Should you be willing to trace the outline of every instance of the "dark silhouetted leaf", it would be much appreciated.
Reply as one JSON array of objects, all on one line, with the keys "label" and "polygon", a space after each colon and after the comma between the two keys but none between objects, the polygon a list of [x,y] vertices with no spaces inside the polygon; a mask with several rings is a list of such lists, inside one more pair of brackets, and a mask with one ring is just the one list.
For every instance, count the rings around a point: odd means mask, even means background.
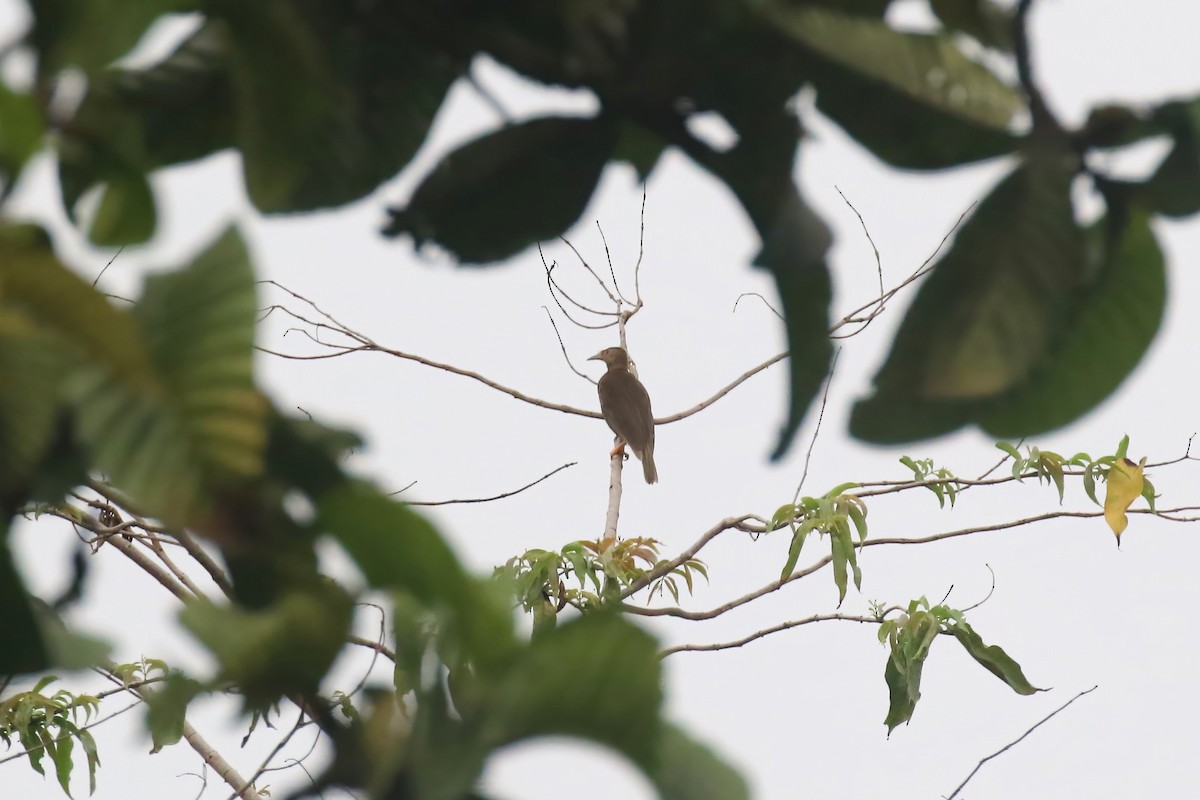
[{"label": "dark silhouetted leaf", "polygon": [[1013,11],[990,0],[929,0],[929,6],[939,20],[947,29],[964,33],[989,47],[1010,53],[1013,47]]},{"label": "dark silhouetted leaf", "polygon": [[30,95],[15,93],[0,81],[0,191],[8,192],[25,163],[41,145],[44,123],[37,107]]},{"label": "dark silhouetted leaf", "polygon": [[1143,194],[1151,209],[1170,217],[1184,217],[1200,212],[1200,99],[1187,102],[1171,102],[1157,108],[1153,116],[1156,123],[1171,133],[1175,141],[1174,146],[1147,182]]},{"label": "dark silhouetted leaf", "polygon": [[157,753],[164,747],[177,743],[182,738],[188,704],[203,690],[201,684],[178,673],[171,673],[161,687],[147,693],[147,724],[153,743],[151,753]]},{"label": "dark silhouetted leaf", "polygon": [[243,154],[247,189],[256,207],[267,212],[304,211],[341,205],[361,198],[398,173],[420,147],[450,85],[464,70],[463,62],[433,50],[413,36],[402,10],[387,2],[368,6],[336,3],[299,4],[285,0],[261,0],[255,3],[221,2],[218,14],[229,23],[232,80],[237,122],[237,142]]},{"label": "dark silhouetted leaf", "polygon": [[89,239],[97,245],[114,247],[142,243],[150,239],[154,232],[156,223],[156,212],[154,198],[149,182],[141,172],[132,172],[120,178],[110,181],[103,189],[100,204],[88,232]]},{"label": "dark silhouetted leaf", "polygon": [[30,0],[29,6],[33,14],[33,24],[29,38],[39,55],[39,70],[46,76],[70,64],[90,71],[100,69],[131,50],[152,22],[164,14],[198,9],[200,4],[186,0],[124,0],[118,10],[105,3],[98,3],[91,0]]},{"label": "dark silhouetted leaf", "polygon": [[616,140],[615,126],[605,118],[544,117],[513,125],[476,139],[445,157],[416,189],[407,207],[392,211],[392,218],[384,233],[388,236],[410,234],[418,245],[430,240],[449,251],[465,264],[503,260],[538,242],[560,235],[579,218],[593,192],[601,172],[612,153]]},{"label": "dark silhouetted leaf", "polygon": [[5,643],[0,649],[0,675],[13,675],[43,671],[53,665],[50,655],[32,606],[32,599],[25,589],[12,557],[7,537],[13,509],[2,509],[0,515],[0,640]]}]

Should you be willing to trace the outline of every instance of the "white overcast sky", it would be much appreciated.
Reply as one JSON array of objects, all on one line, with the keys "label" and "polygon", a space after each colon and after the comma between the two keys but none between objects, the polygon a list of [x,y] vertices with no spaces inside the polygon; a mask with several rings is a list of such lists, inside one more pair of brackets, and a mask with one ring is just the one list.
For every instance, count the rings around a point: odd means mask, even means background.
[{"label": "white overcast sky", "polygon": [[[1100,688],[983,769],[963,794],[972,800],[1020,797],[1182,797],[1194,790],[1197,643],[1190,634],[1200,529],[1134,517],[1119,551],[1102,520],[1067,520],[918,547],[870,549],[862,554],[863,593],[850,592],[842,610],[862,614],[871,599],[900,604],[923,594],[966,607],[987,594],[995,570],[995,594],[969,617],[986,641],[1006,647],[1045,694],[1018,697],[948,641],[937,641],[924,671],[923,696],[911,724],[885,736],[884,654],[872,627],[837,622],[804,627],[721,653],[681,653],[666,659],[667,713],[738,766],[759,798],[935,798],[948,795],[977,763],[1084,688]],[[477,371],[539,398],[594,408],[594,388],[567,370],[542,306],[550,305],[536,251],[501,266],[466,270],[377,235],[385,204],[403,199],[439,155],[500,122],[472,89],[455,87],[417,163],[369,198],[335,213],[263,220],[244,198],[236,156],[225,153],[156,178],[162,225],[152,244],[124,252],[100,281],[106,291],[134,295],[146,271],[174,266],[234,221],[250,240],[260,275],[286,284],[383,344]],[[259,358],[259,375],[279,403],[361,430],[370,446],[353,464],[385,486],[428,500],[489,495],[515,488],[569,461],[578,464],[529,491],[499,503],[442,507],[430,513],[467,563],[480,574],[529,547],[555,548],[603,530],[611,436],[601,422],[534,408],[465,379],[379,354],[319,362]],[[659,417],[690,406],[785,346],[782,324],[756,300],[732,306],[744,291],[774,296],[768,276],[749,267],[757,241],[728,190],[670,151],[649,180],[642,290],[647,305],[630,327],[628,340]],[[724,516],[770,512],[793,496],[813,420],[783,464],[766,462],[784,414],[784,368],[775,366],[696,417],[658,429],[659,486],[627,480],[620,533],[655,537],[675,553]],[[916,269],[961,214],[1008,166],[997,161],[938,175],[895,173],[812,113],[798,176],[807,197],[834,229],[835,308],[844,311],[870,298],[877,281],[872,253],[835,185],[857,206],[875,238],[889,285]],[[1034,64],[1052,107],[1070,124],[1101,101],[1148,102],[1200,92],[1199,8],[1176,0],[1040,0],[1033,15]],[[1195,412],[1199,224],[1157,223],[1169,257],[1170,303],[1161,335],[1129,381],[1092,416],[1034,443],[1063,452],[1109,453],[1123,433],[1132,435],[1131,455],[1156,461],[1179,455],[1200,423]],[[973,432],[890,450],[857,444],[845,435],[849,404],[866,392],[910,295],[842,352],[805,490],[817,494],[845,481],[904,477],[898,456],[932,457],[961,475],[977,474],[997,459],[990,439]],[[175,601],[114,551],[100,552],[75,623],[112,639],[118,662],[152,655],[203,674],[211,666],[174,621]],[[488,763],[488,791],[508,800],[645,798],[651,790],[624,761],[597,748],[542,741],[514,748]],[[183,743],[152,757],[136,709],[96,729],[101,755],[97,800],[229,795],[211,771],[201,794],[200,759]],[[963,496],[957,511],[940,511],[931,493],[911,493],[869,508],[872,536],[913,536],[1042,513],[1057,506],[1053,490],[1029,484]],[[836,593],[827,570],[713,622],[651,623],[664,644],[725,641],[780,621],[835,610]],[[631,169],[614,165],[570,238],[594,262],[604,258],[594,222],[603,224],[620,274],[629,278],[637,250],[641,190]],[[713,582],[684,604],[706,609],[778,577],[788,539],[727,533],[704,551]],[[53,227],[62,257],[91,278],[113,254],[88,249],[63,222],[48,158],[30,169],[18,196],[21,213]],[[60,588],[74,535],[51,522],[17,528],[18,557],[32,587],[48,596]],[[559,109],[583,113],[595,105],[588,95],[546,91],[486,61],[475,72],[517,119]],[[246,775],[275,741],[261,730],[243,751],[226,702],[209,701],[195,711],[195,727]],[[0,796],[58,798],[58,787],[16,760],[0,766]],[[1153,475],[1166,504],[1197,501],[1194,466]],[[616,341],[613,333],[575,330],[558,322],[575,363]],[[303,341],[273,320],[260,331],[261,344],[303,350]],[[365,666],[358,654],[341,665],[329,688],[352,688]],[[22,25],[22,3],[0,0],[0,39]],[[1120,163],[1134,175],[1165,150],[1160,143]],[[274,797],[305,780],[295,768],[270,777]],[[920,25],[920,3],[896,2],[896,15]],[[1071,484],[1066,506],[1091,508],[1079,484]],[[546,251],[570,274],[570,252],[553,243]],[[67,676],[64,687],[97,687],[94,676]],[[306,732],[285,755],[300,758],[312,740]],[[328,547],[329,569],[345,575],[346,562]],[[825,543],[812,540],[801,563],[818,557]],[[378,624],[364,613],[364,636]],[[305,763],[316,771],[324,750]]]}]

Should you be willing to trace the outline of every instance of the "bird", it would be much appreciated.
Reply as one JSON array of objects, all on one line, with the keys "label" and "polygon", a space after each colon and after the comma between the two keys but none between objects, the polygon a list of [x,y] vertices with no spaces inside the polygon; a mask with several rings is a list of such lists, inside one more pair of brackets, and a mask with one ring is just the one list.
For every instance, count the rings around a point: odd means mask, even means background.
[{"label": "bird", "polygon": [[587,359],[602,361],[607,365],[607,371],[597,384],[601,414],[619,441],[609,455],[617,455],[627,444],[642,464],[644,477],[648,484],[657,483],[658,476],[653,456],[655,431],[649,394],[643,385],[630,371],[630,357],[622,347],[610,347]]}]

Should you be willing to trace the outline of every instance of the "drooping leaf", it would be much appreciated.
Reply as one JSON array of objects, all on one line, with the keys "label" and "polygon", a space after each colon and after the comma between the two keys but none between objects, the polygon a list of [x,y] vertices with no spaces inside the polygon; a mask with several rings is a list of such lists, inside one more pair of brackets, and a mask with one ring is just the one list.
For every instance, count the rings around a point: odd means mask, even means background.
[{"label": "drooping leaf", "polygon": [[544,117],[512,125],[475,139],[445,157],[415,190],[407,207],[391,211],[391,220],[384,230],[385,236],[411,235],[417,246],[429,240],[450,251],[465,265],[503,260],[536,243],[560,235],[579,218],[594,190],[602,170],[616,146],[617,129],[608,118]]},{"label": "drooping leaf", "polygon": [[151,735],[153,745],[151,753],[157,753],[164,747],[177,743],[182,738],[188,704],[204,690],[201,684],[179,673],[170,673],[161,686],[147,693],[147,727]]},{"label": "drooping leaf", "polygon": [[325,582],[285,595],[270,607],[251,611],[235,606],[223,606],[199,600],[188,603],[180,614],[183,624],[212,651],[220,665],[222,678],[236,683],[244,694],[248,708],[263,710],[285,694],[315,691],[345,643],[352,617],[353,603],[350,597],[332,581]]},{"label": "drooping leaf", "polygon": [[1104,509],[1104,517],[1115,535],[1119,546],[1121,535],[1128,525],[1127,509],[1142,494],[1144,483],[1144,475],[1145,457],[1138,463],[1126,458],[1120,458],[1113,462],[1107,476]]},{"label": "drooping leaf", "polygon": [[1077,295],[1076,307],[1071,310],[1063,340],[1035,370],[1026,383],[997,402],[994,409],[983,412],[981,426],[992,435],[1010,437],[1033,434],[1066,425],[1092,409],[1113,393],[1134,369],[1151,344],[1161,324],[1165,310],[1167,291],[1165,261],[1146,214],[1135,211],[1130,217],[1112,216],[1098,226],[1097,238],[1105,254],[1098,270],[1089,280],[1089,285]]},{"label": "drooping leaf", "polygon": [[156,224],[156,209],[153,193],[148,180],[139,172],[130,172],[121,178],[110,181],[103,189],[99,206],[88,232],[88,238],[97,245],[113,247],[144,243],[153,235]]},{"label": "drooping leaf", "polygon": [[950,627],[950,632],[976,661],[1003,681],[1018,694],[1030,695],[1044,690],[1033,686],[1025,677],[1019,664],[1014,660],[1001,648],[995,645],[986,645],[970,625],[960,621]]},{"label": "drooping leaf", "polygon": [[875,378],[876,395],[856,405],[850,423],[855,436],[897,442],[947,432],[978,413],[976,404],[998,398],[1021,385],[1062,340],[1064,320],[1087,279],[1083,241],[1074,219],[1069,193],[1076,166],[1069,155],[1053,150],[1033,153],[993,190],[959,232],[953,245],[919,291],[900,328],[887,360]]}]

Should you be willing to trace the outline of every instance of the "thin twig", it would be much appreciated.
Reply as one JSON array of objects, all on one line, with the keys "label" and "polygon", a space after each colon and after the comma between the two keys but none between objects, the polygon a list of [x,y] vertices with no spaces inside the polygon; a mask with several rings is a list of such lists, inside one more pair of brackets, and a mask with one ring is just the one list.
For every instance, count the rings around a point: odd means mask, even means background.
[{"label": "thin twig", "polygon": [[733,308],[735,314],[741,299],[748,296],[753,296],[759,298],[767,308],[781,320],[785,319],[782,313],[777,310],[761,293],[755,292],[742,292],[735,300]]},{"label": "thin twig", "polygon": [[1028,729],[1019,737],[995,752],[981,759],[964,781],[949,795],[945,796],[945,800],[953,800],[982,767],[987,762],[1003,754],[1022,741],[1042,725],[1067,708],[1079,699],[1097,689],[1097,684],[1090,688],[1079,693]]},{"label": "thin twig", "polygon": [[565,361],[572,372],[595,385],[596,381],[576,368],[570,358],[556,323],[547,306],[542,306],[553,328]]},{"label": "thin twig", "polygon": [[808,475],[812,454],[820,432],[824,414],[826,409],[835,369],[841,350],[839,348],[834,351],[826,378],[824,390],[815,427],[806,453],[802,475],[794,493],[793,504],[798,502],[802,488]]},{"label": "thin twig", "polygon": [[833,614],[816,614],[803,619],[788,621],[760,630],[739,639],[726,642],[707,644],[690,644],[673,646],[660,651],[659,658],[663,658],[679,652],[710,652],[738,648],[770,635],[812,623],[828,621],[848,621],[875,624],[882,622],[882,617],[851,615],[835,613]]},{"label": "thin twig", "polygon": [[407,505],[420,506],[438,506],[456,504],[468,504],[489,502],[510,497],[526,490],[544,481],[564,469],[575,466],[578,462],[570,462],[556,468],[539,478],[517,489],[490,497],[480,498],[459,499],[438,501],[411,501]]}]

